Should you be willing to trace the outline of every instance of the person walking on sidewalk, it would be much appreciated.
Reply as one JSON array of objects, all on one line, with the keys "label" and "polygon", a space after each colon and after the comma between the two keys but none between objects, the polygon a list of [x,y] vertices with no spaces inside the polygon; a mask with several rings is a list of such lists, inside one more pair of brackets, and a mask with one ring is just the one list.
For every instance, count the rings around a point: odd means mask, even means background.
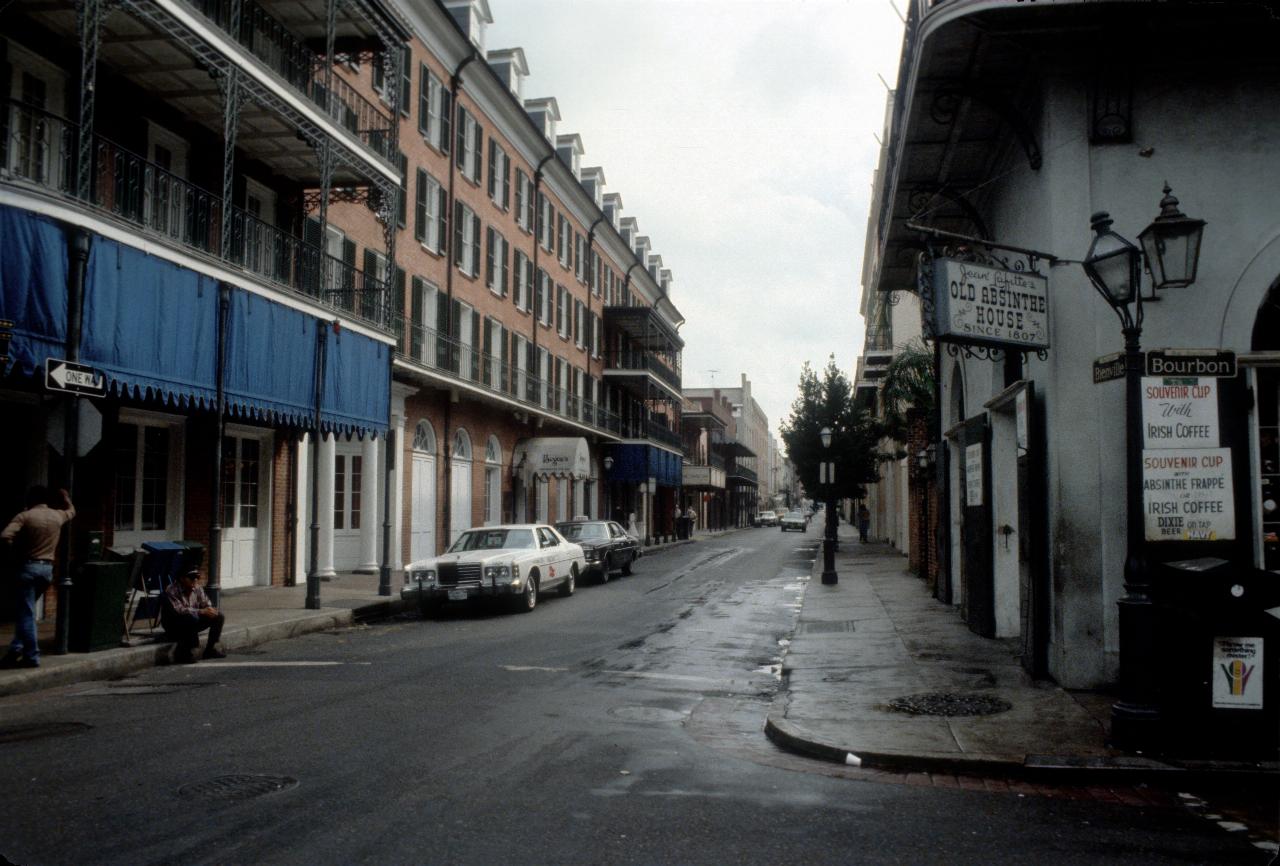
[{"label": "person walking on sidewalk", "polygon": [[860,505],[857,514],[857,525],[861,543],[867,543],[870,523],[871,514],[865,503]]},{"label": "person walking on sidewalk", "polygon": [[174,658],[177,663],[189,663],[195,661],[194,652],[198,645],[200,632],[208,628],[209,632],[202,658],[225,658],[225,653],[217,647],[226,617],[213,606],[204,591],[198,584],[200,576],[199,569],[188,570],[166,589],[162,602],[162,625],[167,637],[177,642]]},{"label": "person walking on sidewalk", "polygon": [[0,540],[10,546],[16,565],[17,595],[15,633],[8,652],[0,661],[0,667],[17,667],[34,668],[39,666],[39,651],[35,622],[35,604],[51,583],[54,557],[63,526],[75,516],[75,509],[65,488],[59,491],[60,499],[54,504],[46,487],[36,486],[30,489],[26,498],[26,509],[16,515],[0,534]]}]

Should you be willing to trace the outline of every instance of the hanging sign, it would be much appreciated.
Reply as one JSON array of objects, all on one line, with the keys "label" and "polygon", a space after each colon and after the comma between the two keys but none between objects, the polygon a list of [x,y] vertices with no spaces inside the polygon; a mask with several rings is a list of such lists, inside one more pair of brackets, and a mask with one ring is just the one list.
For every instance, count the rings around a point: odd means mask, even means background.
[{"label": "hanging sign", "polygon": [[1202,350],[1190,349],[1160,349],[1146,352],[1146,366],[1147,376],[1233,377],[1237,375],[1236,357],[1234,352],[1209,349]]},{"label": "hanging sign", "polygon": [[1011,270],[960,260],[940,258],[934,261],[934,333],[937,338],[954,342],[1032,350],[1049,348],[1049,334],[1047,278],[1037,273]]},{"label": "hanging sign", "polygon": [[1201,448],[1197,449],[1149,449],[1144,451],[1142,461],[1143,507],[1145,518],[1145,538],[1149,541],[1213,541],[1235,539],[1235,531],[1231,452],[1230,448]]},{"label": "hanging sign", "polygon": [[1263,637],[1215,637],[1213,642],[1212,665],[1212,707],[1217,708],[1244,709],[1263,709]]},{"label": "hanging sign", "polygon": [[1126,360],[1124,352],[1118,352],[1095,359],[1093,363],[1093,383],[1098,384],[1123,379],[1126,374]]},{"label": "hanging sign", "polygon": [[1220,443],[1217,381],[1213,378],[1197,378],[1143,377],[1142,382],[1142,423],[1144,448],[1155,449],[1198,447],[1217,447]]}]

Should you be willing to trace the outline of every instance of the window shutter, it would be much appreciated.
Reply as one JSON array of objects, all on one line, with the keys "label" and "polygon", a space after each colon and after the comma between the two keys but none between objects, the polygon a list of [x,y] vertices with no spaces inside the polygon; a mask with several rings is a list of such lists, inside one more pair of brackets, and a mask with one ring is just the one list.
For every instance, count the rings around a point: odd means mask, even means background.
[{"label": "window shutter", "polygon": [[472,310],[471,315],[472,328],[471,326],[472,339],[470,351],[470,373],[473,380],[478,378],[481,365],[480,362],[480,346],[481,340],[476,338],[481,330],[481,317],[478,311]]},{"label": "window shutter", "polygon": [[430,99],[429,72],[426,64],[421,64],[419,78],[419,106],[418,129],[422,135],[427,136],[429,129],[429,107]]},{"label": "window shutter", "polygon": [[439,87],[441,96],[440,119],[440,140],[436,144],[444,154],[448,154],[452,138],[451,132],[453,115],[452,92],[444,87],[442,83]]},{"label": "window shutter", "polygon": [[418,168],[416,174],[415,214],[414,237],[421,242],[426,239],[427,185],[427,174],[424,169]]},{"label": "window shutter", "polygon": [[411,281],[409,344],[410,357],[416,360],[422,360],[423,334],[424,319],[423,298],[424,291],[422,277],[414,276]]},{"label": "window shutter", "polygon": [[471,276],[478,276],[480,267],[481,255],[481,222],[478,216],[472,215],[472,267]]},{"label": "window shutter", "polygon": [[506,265],[507,259],[506,253],[509,245],[505,238],[499,237],[499,248],[497,261],[501,264],[499,272],[499,292],[504,298],[507,294],[508,288],[508,278],[509,270]]},{"label": "window shutter", "polygon": [[525,217],[524,208],[524,177],[522,169],[516,169],[516,193],[515,206],[517,222],[522,223]]},{"label": "window shutter", "polygon": [[463,209],[463,204],[459,201],[455,201],[454,214],[453,257],[454,264],[460,267],[462,263],[463,241],[463,222],[464,218]]},{"label": "window shutter", "polygon": [[459,104],[456,114],[456,141],[455,158],[456,164],[465,174],[466,134],[466,123],[467,111]]},{"label": "window shutter", "polygon": [[488,157],[488,167],[487,186],[488,194],[491,199],[495,198],[497,188],[496,163],[497,158],[496,141],[491,138],[489,142]]},{"label": "window shutter", "polygon": [[449,216],[448,211],[448,193],[444,186],[438,186],[438,224],[436,230],[436,236],[431,242],[435,251],[440,254],[444,254],[448,235]]},{"label": "window shutter", "polygon": [[[449,302],[447,295],[440,291],[436,295],[436,331],[447,336],[452,336]],[[436,339],[436,357],[435,362],[437,367],[443,369],[449,369],[449,341],[445,339]]]},{"label": "window shutter", "polygon": [[367,289],[371,287],[370,278],[376,277],[377,267],[377,257],[374,251],[370,249],[365,249],[363,257],[363,272],[361,285],[356,288],[361,289]]},{"label": "window shutter", "polygon": [[482,364],[482,382],[486,385],[493,385],[490,365],[487,360],[492,357],[493,353],[492,336],[492,321],[485,321],[483,330],[482,349],[486,363]]},{"label": "window shutter", "polygon": [[480,180],[480,162],[483,157],[484,152],[483,147],[483,132],[482,127],[477,121],[473,125],[474,134],[473,151],[475,155],[474,170],[474,175],[471,179],[477,182]]},{"label": "window shutter", "polygon": [[492,289],[495,287],[496,278],[495,269],[495,233],[495,229],[491,226],[486,228],[486,265],[485,278],[486,286]]},{"label": "window shutter", "polygon": [[504,211],[509,209],[511,200],[511,162],[509,156],[504,155],[501,168],[502,194],[502,206]]},{"label": "window shutter", "polygon": [[345,266],[339,284],[332,288],[340,288],[348,291],[354,289],[355,281],[356,243],[352,240],[343,238],[343,262]]}]

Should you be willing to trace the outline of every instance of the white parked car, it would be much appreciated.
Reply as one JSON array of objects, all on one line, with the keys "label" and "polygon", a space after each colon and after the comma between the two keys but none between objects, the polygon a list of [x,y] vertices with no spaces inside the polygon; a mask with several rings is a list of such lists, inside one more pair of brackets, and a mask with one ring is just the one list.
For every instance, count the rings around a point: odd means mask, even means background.
[{"label": "white parked car", "polygon": [[402,599],[418,604],[425,614],[433,613],[447,602],[472,602],[483,599],[501,599],[510,602],[515,609],[527,612],[533,610],[541,593],[555,589],[563,596],[573,595],[578,577],[586,570],[583,547],[565,539],[553,527],[543,524],[517,524],[474,528],[464,531],[444,555],[417,561],[406,566]]}]

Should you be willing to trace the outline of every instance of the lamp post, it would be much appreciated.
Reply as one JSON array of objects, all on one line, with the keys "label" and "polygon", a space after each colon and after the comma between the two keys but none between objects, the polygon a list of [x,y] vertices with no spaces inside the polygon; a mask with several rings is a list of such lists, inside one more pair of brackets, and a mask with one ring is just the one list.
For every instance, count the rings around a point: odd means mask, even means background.
[{"label": "lamp post", "polygon": [[[1126,555],[1124,565],[1124,596],[1119,602],[1120,697],[1112,706],[1112,740],[1117,747],[1139,751],[1157,745],[1161,718],[1156,689],[1158,668],[1155,652],[1155,616],[1150,568],[1146,555],[1142,492],[1141,380],[1145,369],[1140,344],[1144,312],[1140,282],[1143,252],[1111,229],[1112,221],[1107,212],[1097,212],[1091,221],[1095,236],[1082,265],[1092,284],[1120,319],[1124,342],[1126,410]],[[1177,210],[1177,202],[1166,183],[1159,216],[1140,235],[1155,289],[1185,287],[1195,280],[1204,221],[1187,218]]]},{"label": "lamp post", "polygon": [[[820,463],[820,482],[826,485],[827,498],[825,532],[823,547],[824,564],[821,579],[823,585],[836,585],[839,579],[834,564],[834,554],[836,538],[836,526],[835,509],[836,505],[834,469],[834,462],[827,460]],[[824,456],[829,458],[833,432],[829,427],[823,427],[820,432]]]},{"label": "lamp post", "polygon": [[612,482],[609,476],[614,462],[612,456],[605,456],[602,461],[605,474],[603,481],[604,487],[604,513],[605,519],[613,520],[613,516],[611,505],[612,496],[611,493]]},{"label": "lamp post", "polygon": [[929,506],[929,471],[931,467],[934,445],[920,450],[916,456],[918,476],[921,486],[922,526],[921,528],[920,577],[929,582],[930,545]]}]

